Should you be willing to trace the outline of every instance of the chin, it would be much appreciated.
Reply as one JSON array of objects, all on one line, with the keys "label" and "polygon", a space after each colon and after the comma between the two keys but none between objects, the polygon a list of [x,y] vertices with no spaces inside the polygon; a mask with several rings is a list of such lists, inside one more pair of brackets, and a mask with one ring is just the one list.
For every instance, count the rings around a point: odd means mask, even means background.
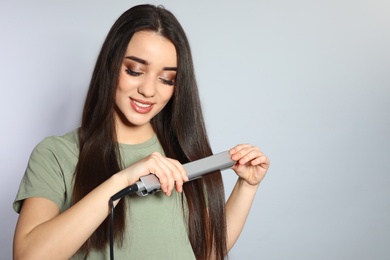
[{"label": "chin", "polygon": [[150,122],[151,118],[147,117],[148,118],[140,118],[128,117],[125,119],[128,119],[124,123],[129,126],[140,127],[150,124]]}]

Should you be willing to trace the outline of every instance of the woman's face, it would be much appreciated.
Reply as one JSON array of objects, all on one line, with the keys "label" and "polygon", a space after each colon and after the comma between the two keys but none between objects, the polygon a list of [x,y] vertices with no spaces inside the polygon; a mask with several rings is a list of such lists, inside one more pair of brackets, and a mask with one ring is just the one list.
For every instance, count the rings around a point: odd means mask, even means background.
[{"label": "woman's face", "polygon": [[173,95],[177,69],[177,57],[175,47],[168,39],[152,31],[141,31],[134,34],[129,43],[126,51],[120,71],[118,84],[116,92],[115,101],[116,106],[115,113],[116,124],[119,130],[129,127],[137,128],[145,126],[150,126],[150,120],[163,109]]}]

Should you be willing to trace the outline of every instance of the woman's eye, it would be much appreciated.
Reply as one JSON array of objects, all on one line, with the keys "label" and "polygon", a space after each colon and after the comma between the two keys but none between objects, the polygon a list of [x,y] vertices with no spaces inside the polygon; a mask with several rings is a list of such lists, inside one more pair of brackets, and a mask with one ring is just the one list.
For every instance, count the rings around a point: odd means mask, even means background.
[{"label": "woman's eye", "polygon": [[139,76],[143,74],[141,72],[137,72],[132,70],[128,68],[126,70],[127,74],[129,74],[131,76]]},{"label": "woman's eye", "polygon": [[163,84],[164,84],[172,86],[175,84],[174,80],[168,80],[161,78],[160,79]]}]

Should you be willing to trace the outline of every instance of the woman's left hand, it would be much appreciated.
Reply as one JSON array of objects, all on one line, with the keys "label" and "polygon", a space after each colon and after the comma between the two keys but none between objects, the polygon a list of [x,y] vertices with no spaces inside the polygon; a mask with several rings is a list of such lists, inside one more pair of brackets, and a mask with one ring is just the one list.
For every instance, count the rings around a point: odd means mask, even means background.
[{"label": "woman's left hand", "polygon": [[237,162],[232,168],[240,178],[241,178],[251,185],[258,185],[263,180],[270,165],[270,161],[268,157],[257,147],[253,146],[249,144],[240,144],[229,150],[231,155],[232,155],[232,159]]}]

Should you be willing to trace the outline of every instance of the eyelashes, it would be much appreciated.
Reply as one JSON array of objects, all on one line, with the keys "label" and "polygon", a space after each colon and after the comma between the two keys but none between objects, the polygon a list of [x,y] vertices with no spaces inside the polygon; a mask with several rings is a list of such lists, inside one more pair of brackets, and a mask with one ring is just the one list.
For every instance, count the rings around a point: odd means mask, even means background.
[{"label": "eyelashes", "polygon": [[173,86],[175,84],[174,80],[168,80],[161,78],[159,78],[163,84],[170,85],[168,86]]},{"label": "eyelashes", "polygon": [[[139,72],[129,69],[131,68],[126,68],[126,70],[125,70],[127,74],[134,77],[138,77],[142,75],[143,74],[144,74],[143,72]],[[173,86],[175,85],[175,81],[173,80],[168,80],[161,77],[158,77],[158,78],[162,83],[166,85]]]},{"label": "eyelashes", "polygon": [[142,72],[137,72],[132,70],[128,68],[126,68],[126,73],[130,75],[131,76],[135,76],[135,77],[143,75],[142,74]]}]

